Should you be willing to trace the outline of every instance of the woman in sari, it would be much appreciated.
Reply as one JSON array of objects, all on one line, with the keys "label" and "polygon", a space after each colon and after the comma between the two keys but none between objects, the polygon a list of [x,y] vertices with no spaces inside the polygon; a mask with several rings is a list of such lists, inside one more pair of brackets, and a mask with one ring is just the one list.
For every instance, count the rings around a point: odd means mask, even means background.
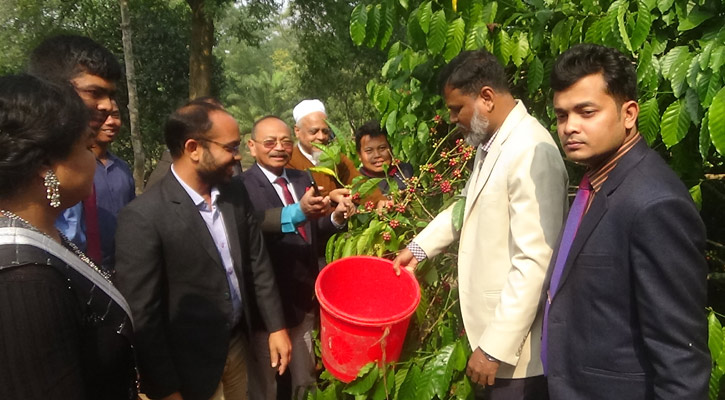
[{"label": "woman in sari", "polygon": [[136,399],[136,374],[131,343],[132,321],[126,302],[110,282],[110,277],[56,230],[53,223],[62,211],[87,197],[91,192],[96,161],[90,149],[91,140],[87,112],[81,100],[70,87],[60,87],[26,75],[0,77],[0,399]]}]

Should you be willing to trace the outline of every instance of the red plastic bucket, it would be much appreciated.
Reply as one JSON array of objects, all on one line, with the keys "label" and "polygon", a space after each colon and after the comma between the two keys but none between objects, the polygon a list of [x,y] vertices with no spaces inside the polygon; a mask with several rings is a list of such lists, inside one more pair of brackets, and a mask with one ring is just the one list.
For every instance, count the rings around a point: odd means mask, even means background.
[{"label": "red plastic bucket", "polygon": [[398,360],[411,316],[420,302],[420,291],[418,283],[412,273],[403,269],[399,277],[394,274],[391,260],[367,256],[355,256],[336,260],[325,267],[318,276],[315,287],[317,297],[321,306],[321,344],[322,360],[327,370],[340,380],[346,382],[352,381],[363,366],[372,361],[390,363]]}]

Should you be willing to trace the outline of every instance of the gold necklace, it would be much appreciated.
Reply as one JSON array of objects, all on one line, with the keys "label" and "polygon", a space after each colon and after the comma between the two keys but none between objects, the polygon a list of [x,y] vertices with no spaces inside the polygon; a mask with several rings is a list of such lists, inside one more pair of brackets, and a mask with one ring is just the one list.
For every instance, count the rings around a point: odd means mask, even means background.
[{"label": "gold necklace", "polygon": [[[78,257],[92,269],[102,276],[106,281],[111,282],[111,275],[107,272],[97,267],[96,264],[71,241],[61,232],[59,232],[61,239],[74,253]],[[0,209],[0,213],[12,220],[20,221],[33,231],[41,234],[53,240],[49,235],[43,232],[23,218],[9,211]]]}]

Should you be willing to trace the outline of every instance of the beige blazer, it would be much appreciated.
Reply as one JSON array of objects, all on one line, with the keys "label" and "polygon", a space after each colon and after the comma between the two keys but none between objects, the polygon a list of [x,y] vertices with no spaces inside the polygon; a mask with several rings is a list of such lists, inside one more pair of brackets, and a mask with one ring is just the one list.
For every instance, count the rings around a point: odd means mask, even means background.
[{"label": "beige blazer", "polygon": [[502,361],[496,377],[505,378],[518,378],[542,375],[543,371],[540,359],[541,316],[537,316],[537,307],[549,262],[567,211],[567,191],[568,177],[559,151],[550,134],[536,119],[529,115],[521,101],[520,100],[502,124],[486,156],[479,150],[474,161],[473,171],[464,191],[466,198],[464,221],[460,231],[455,230],[452,223],[452,206],[442,212],[413,240],[431,257],[437,255],[456,239],[460,238],[458,263],[460,303],[464,325],[472,348],[479,347],[490,355]]}]

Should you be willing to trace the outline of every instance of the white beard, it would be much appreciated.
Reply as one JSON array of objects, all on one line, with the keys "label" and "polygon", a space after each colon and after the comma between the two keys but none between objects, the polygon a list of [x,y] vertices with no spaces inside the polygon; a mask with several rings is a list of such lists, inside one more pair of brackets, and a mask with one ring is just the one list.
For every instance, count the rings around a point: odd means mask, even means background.
[{"label": "white beard", "polygon": [[465,140],[470,146],[476,147],[482,144],[489,136],[487,129],[489,125],[489,120],[486,118],[480,115],[478,109],[475,109],[472,118],[470,122],[470,130],[466,136]]}]

